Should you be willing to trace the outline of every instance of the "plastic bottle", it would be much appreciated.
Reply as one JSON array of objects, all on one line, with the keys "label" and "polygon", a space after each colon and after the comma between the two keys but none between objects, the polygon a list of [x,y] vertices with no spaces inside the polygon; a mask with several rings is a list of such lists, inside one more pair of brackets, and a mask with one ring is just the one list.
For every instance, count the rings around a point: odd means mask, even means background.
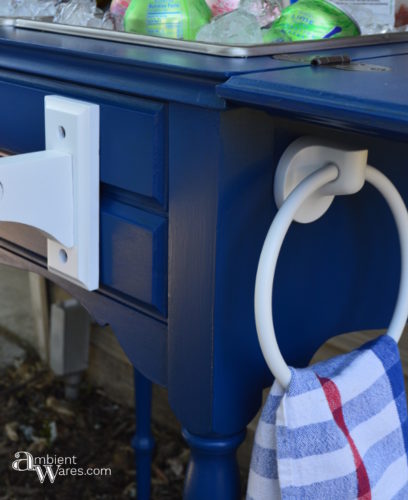
[{"label": "plastic bottle", "polygon": [[124,25],[125,31],[147,35],[189,40],[194,40],[199,29],[210,21],[211,17],[211,11],[204,0],[132,0],[126,12],[124,20]]},{"label": "plastic bottle", "polygon": [[123,17],[125,14],[128,7],[130,3],[130,0],[112,0],[112,2],[110,8],[110,12],[114,15]]}]

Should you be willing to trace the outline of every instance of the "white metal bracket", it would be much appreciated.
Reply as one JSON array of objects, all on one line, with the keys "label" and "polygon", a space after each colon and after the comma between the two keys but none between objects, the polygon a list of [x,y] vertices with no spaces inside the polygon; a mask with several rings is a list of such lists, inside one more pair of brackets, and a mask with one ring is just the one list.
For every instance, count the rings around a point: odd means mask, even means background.
[{"label": "white metal bracket", "polygon": [[306,200],[297,212],[294,220],[303,223],[311,222],[318,219],[327,211],[336,195],[345,195],[357,193],[363,186],[365,181],[365,171],[367,163],[368,151],[342,145],[308,136],[303,136],[290,144],[281,157],[275,174],[274,193],[276,203],[279,209],[291,192],[307,177],[314,172],[330,164],[334,164],[339,172],[338,177]]},{"label": "white metal bracket", "polygon": [[0,158],[0,220],[23,223],[35,227],[47,234],[47,257],[49,270],[89,290],[97,289],[99,282],[99,105],[56,96],[45,96],[45,124],[46,150],[37,152]]}]

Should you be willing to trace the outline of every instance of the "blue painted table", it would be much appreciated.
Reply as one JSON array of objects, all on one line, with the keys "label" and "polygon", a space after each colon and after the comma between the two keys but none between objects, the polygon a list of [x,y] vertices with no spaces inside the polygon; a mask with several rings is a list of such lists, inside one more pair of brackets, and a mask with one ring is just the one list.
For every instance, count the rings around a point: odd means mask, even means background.
[{"label": "blue painted table", "polygon": [[[276,210],[272,195],[274,170],[281,153],[294,138],[306,134],[351,141],[370,150],[369,162],[386,173],[408,200],[408,177],[405,170],[408,127],[408,97],[406,86],[408,43],[332,51],[391,67],[390,73],[349,72],[262,57],[250,59],[229,59],[6,28],[0,28],[0,149],[20,153],[44,149],[43,100],[46,94],[57,94],[98,103],[101,110],[101,134],[100,289],[90,294],[45,270],[45,236],[33,229],[7,223],[0,224],[0,262],[42,274],[74,295],[100,324],[110,324],[137,372],[138,389],[149,406],[149,381],[166,386],[171,407],[181,423],[192,452],[185,488],[187,500],[226,500],[239,498],[239,477],[234,453],[244,437],[246,426],[260,407],[262,388],[272,381],[259,349],[254,324],[253,297],[256,268],[263,240]],[[293,225],[284,244],[277,271],[274,301],[276,327],[282,352],[289,364],[305,365],[321,343],[333,335],[353,330],[386,327],[396,298],[399,274],[398,242],[392,218],[379,194],[367,187],[356,196],[336,199],[328,214],[312,225]],[[133,443],[148,471],[152,444],[148,429],[149,410],[139,406],[140,430]],[[148,485],[144,484],[138,498],[148,498]]]}]

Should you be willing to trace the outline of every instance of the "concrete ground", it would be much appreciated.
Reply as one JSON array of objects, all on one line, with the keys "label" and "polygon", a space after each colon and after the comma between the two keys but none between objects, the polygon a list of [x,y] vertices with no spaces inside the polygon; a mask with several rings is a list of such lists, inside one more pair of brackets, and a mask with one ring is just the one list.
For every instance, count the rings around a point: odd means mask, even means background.
[{"label": "concrete ground", "polygon": [[34,347],[36,346],[36,338],[30,293],[28,273],[20,270],[11,268],[4,266],[0,266],[0,329],[17,334],[26,342]]},{"label": "concrete ground", "polygon": [[[29,289],[29,282],[28,273],[3,266],[0,266],[0,373],[7,367],[20,362],[25,358],[26,351],[24,346],[25,342],[26,344],[35,348],[36,344],[36,338]],[[16,343],[16,338],[10,334],[18,334],[22,342]]]},{"label": "concrete ground", "polygon": [[5,369],[9,367],[19,363],[25,359],[26,355],[25,349],[16,344],[13,340],[9,339],[4,333],[5,332],[0,332],[0,373]]}]

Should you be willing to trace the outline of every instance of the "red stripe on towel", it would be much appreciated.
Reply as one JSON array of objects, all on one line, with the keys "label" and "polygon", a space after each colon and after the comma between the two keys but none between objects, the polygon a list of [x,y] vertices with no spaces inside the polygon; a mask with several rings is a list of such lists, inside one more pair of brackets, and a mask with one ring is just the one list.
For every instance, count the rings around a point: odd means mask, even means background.
[{"label": "red stripe on towel", "polygon": [[364,463],[350,434],[345,422],[343,412],[340,391],[334,382],[330,379],[321,377],[317,375],[325,394],[331,412],[336,423],[344,434],[351,448],[355,464],[358,484],[358,499],[363,500],[371,500],[371,490],[368,475]]}]

